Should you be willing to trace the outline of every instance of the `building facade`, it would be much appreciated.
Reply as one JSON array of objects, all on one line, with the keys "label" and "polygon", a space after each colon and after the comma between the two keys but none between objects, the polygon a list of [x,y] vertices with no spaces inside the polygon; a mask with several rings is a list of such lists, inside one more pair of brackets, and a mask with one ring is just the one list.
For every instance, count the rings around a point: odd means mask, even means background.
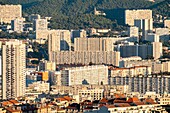
[{"label": "building facade", "polygon": [[125,13],[125,24],[127,24],[131,26],[135,25],[134,24],[134,20],[137,19],[151,19],[152,22],[152,10],[144,10],[140,9],[142,10],[126,10]]},{"label": "building facade", "polygon": [[164,27],[169,28],[170,28],[170,20],[166,19],[168,20],[164,20]]},{"label": "building facade", "polygon": [[16,18],[21,18],[22,16],[22,6],[20,5],[0,5],[0,22],[3,23],[3,22],[6,23],[11,23],[11,20],[14,20]]},{"label": "building facade", "polygon": [[60,52],[56,52],[52,54],[53,56],[51,57],[56,59],[54,60],[56,63],[57,64],[83,64],[88,65],[89,63],[98,64],[111,64],[117,66],[119,66],[120,54],[119,52],[111,51],[103,51],[95,52],[81,51],[83,52],[79,51],[58,51]]},{"label": "building facade", "polygon": [[47,38],[48,36],[48,51],[49,59],[50,61],[54,61],[55,59],[55,52],[64,51],[72,50],[71,49],[71,35],[69,30],[51,30],[48,35]]},{"label": "building facade", "polygon": [[103,65],[97,65],[93,66],[89,66],[79,67],[66,68],[62,70],[61,71],[61,84],[67,86],[73,85],[77,85],[86,84],[86,85],[91,84],[93,85],[98,84],[98,85],[103,84],[108,84],[108,67]]},{"label": "building facade", "polygon": [[2,99],[14,98],[16,97],[23,96],[25,92],[26,83],[26,72],[25,74],[26,68],[26,49],[25,44],[22,43],[22,41],[16,40],[9,40],[11,41],[4,42],[2,45],[2,80],[1,78],[2,86]]},{"label": "building facade", "polygon": [[152,44],[148,45],[145,44],[141,45],[123,45],[118,47],[120,47],[119,51],[120,49],[120,56],[123,57],[139,56],[143,59],[151,58],[156,59],[160,58],[162,55],[162,43],[160,42],[153,42]]},{"label": "building facade", "polygon": [[170,93],[170,76],[166,75],[160,75],[156,74],[158,75],[139,75],[131,77],[129,76],[119,76],[111,77],[110,80],[110,84],[113,85],[129,85],[129,91],[132,92],[138,92],[142,94],[145,94],[147,92],[156,92],[158,94],[163,94],[165,92]]},{"label": "building facade", "polygon": [[24,22],[24,18],[17,18],[11,21],[11,29],[16,32],[20,33],[23,32],[24,25],[23,20]]},{"label": "building facade", "polygon": [[41,30],[47,30],[48,28],[48,23],[47,19],[35,19],[33,23],[33,29],[34,31]]}]

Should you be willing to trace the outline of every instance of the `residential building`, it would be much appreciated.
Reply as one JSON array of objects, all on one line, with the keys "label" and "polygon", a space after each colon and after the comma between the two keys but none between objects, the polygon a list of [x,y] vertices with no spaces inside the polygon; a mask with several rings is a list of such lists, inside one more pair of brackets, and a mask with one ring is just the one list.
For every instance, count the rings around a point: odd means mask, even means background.
[{"label": "residential building", "polygon": [[[73,96],[77,96],[78,94],[78,100],[76,101],[80,102],[80,100],[82,100],[90,98],[88,99],[92,100],[91,96],[92,97],[94,97],[94,95],[92,95],[93,91],[96,92],[97,92],[98,88],[99,89],[101,90],[103,94],[100,96],[107,98],[113,98],[115,95],[115,93],[122,94],[130,92],[128,90],[128,85],[77,85],[65,86],[61,86],[53,85],[55,86],[51,86],[51,90],[50,93],[53,94],[69,94]],[[83,92],[83,90],[87,90],[84,92],[88,92],[88,89],[90,93],[91,91],[91,94],[87,95],[86,95],[84,99],[83,98],[83,96],[79,96],[79,92]]]},{"label": "residential building", "polygon": [[48,81],[49,80],[48,71],[42,71],[38,72],[35,72],[36,75],[37,73],[37,81]]},{"label": "residential building", "polygon": [[41,19],[41,16],[38,14],[33,14],[29,15],[29,18],[28,18],[30,22],[32,22],[37,19]]},{"label": "residential building", "polygon": [[79,97],[79,101],[82,102],[85,100],[92,100],[90,101],[97,100],[101,100],[104,96],[104,89],[81,89],[83,90],[79,90],[78,93]]},{"label": "residential building", "polygon": [[48,35],[50,34],[51,30],[37,30],[35,36],[36,39],[39,39],[48,40]]},{"label": "residential building", "polygon": [[81,30],[71,30],[71,38],[72,42],[74,42],[74,38],[87,37],[86,31],[83,29]]},{"label": "residential building", "polygon": [[165,62],[161,63],[163,64],[163,71],[161,72],[170,72],[170,61]]},{"label": "residential building", "polygon": [[1,98],[4,99],[14,98],[17,97],[22,96],[25,94],[26,80],[26,49],[25,44],[22,43],[22,41],[16,40],[8,40],[10,41],[3,42],[2,45],[2,73],[1,82],[2,84],[1,95],[2,93]]},{"label": "residential building", "polygon": [[146,66],[151,67],[151,72],[154,73],[166,72],[170,72],[170,62],[168,61],[163,62],[161,63],[160,61],[148,60],[129,60],[125,61],[121,61],[121,67],[125,67],[125,68],[137,66]]},{"label": "residential building", "polygon": [[135,26],[130,26],[132,27],[128,27],[128,36],[130,37],[134,37],[138,38],[139,36],[139,28]]},{"label": "residential building", "polygon": [[17,18],[11,21],[11,29],[16,32],[20,33],[23,32],[24,25],[23,20],[24,22],[24,18]]},{"label": "residential building", "polygon": [[148,33],[146,40],[152,42],[159,42],[160,38],[159,35],[158,35],[154,33]]},{"label": "residential building", "polygon": [[135,19],[134,22],[135,26],[137,26],[138,27],[141,32],[142,30],[142,38],[143,42],[145,40],[147,40],[148,33],[152,33],[153,27],[153,20],[151,19]]},{"label": "residential building", "polygon": [[164,27],[166,28],[170,28],[170,20],[169,19],[165,19],[167,20],[164,20]]},{"label": "residential building", "polygon": [[39,82],[35,82],[31,84],[30,83],[26,89],[26,95],[36,92],[41,92],[39,93],[48,92],[50,91],[50,87],[49,83],[48,83],[41,81],[37,81]]},{"label": "residential building", "polygon": [[118,76],[110,77],[109,82],[112,85],[129,85],[129,92],[139,92],[141,94],[145,94],[147,92],[156,92],[156,94],[163,94],[165,92],[170,93],[170,76],[168,75],[164,75],[154,74],[156,75],[152,74],[154,75],[140,75],[132,76],[132,77],[128,75],[129,76]]},{"label": "residential building", "polygon": [[56,63],[54,62],[49,61],[45,60],[41,60],[39,64],[39,71],[55,71],[56,69]]},{"label": "residential building", "polygon": [[147,20],[152,21],[152,10],[144,9],[145,10],[141,9],[137,9],[139,10],[125,10],[125,24],[129,24],[127,25],[133,26],[134,24],[134,20],[137,19],[135,20],[145,19],[149,19]]},{"label": "residential building", "polygon": [[54,55],[50,57],[55,58],[53,61],[57,63],[55,64],[83,64],[88,65],[89,63],[96,64],[111,64],[117,66],[119,66],[120,54],[119,52],[113,51],[101,51],[95,52],[97,51],[92,52],[86,51],[61,51],[57,52],[51,54]]},{"label": "residential building", "polygon": [[150,45],[144,45],[146,44],[140,45],[122,45],[118,46],[118,50],[120,50],[120,56],[123,57],[139,56],[143,59],[152,58],[157,59],[161,57],[162,55],[162,43],[160,42],[154,42]]},{"label": "residential building", "polygon": [[131,76],[142,75],[146,75],[151,74],[151,67],[145,66],[133,66],[135,67],[123,68],[115,68],[108,70],[110,71],[109,75],[110,73],[110,76],[123,76],[121,77],[126,76]]},{"label": "residential building", "polygon": [[124,103],[117,103],[113,105],[107,105],[103,106],[98,110],[84,112],[87,113],[132,113],[137,112],[137,113],[141,112],[145,112],[149,113],[151,111],[156,112],[160,112],[169,113],[167,112],[166,111],[166,110],[158,104],[149,105],[142,103],[139,101],[135,101],[137,102],[131,102],[134,103],[140,102],[141,103],[139,104],[143,104],[144,105],[130,106],[130,104]]},{"label": "residential building", "polygon": [[160,99],[160,105],[170,105],[170,97],[168,95],[164,95],[158,99]]},{"label": "residential building", "polygon": [[111,38],[89,38],[84,37],[80,38],[75,38],[74,43],[74,51],[112,51],[114,50],[114,46],[115,40]]},{"label": "residential building", "polygon": [[51,30],[49,35],[48,36],[48,50],[49,60],[52,61],[56,61],[54,60],[55,58],[55,52],[62,51],[66,51],[71,50],[71,35],[69,30]]},{"label": "residential building", "polygon": [[3,23],[3,22],[6,23],[11,23],[11,20],[14,20],[16,18],[21,18],[22,16],[22,6],[20,5],[0,5],[0,22]]},{"label": "residential building", "polygon": [[93,65],[95,66],[90,66],[76,67],[66,68],[62,70],[61,71],[61,84],[67,86],[73,85],[77,85],[86,84],[86,85],[90,84],[94,85],[92,84],[98,84],[98,85],[103,84],[105,84],[103,85],[108,84],[108,67],[103,65]]},{"label": "residential building", "polygon": [[33,29],[34,31],[43,30],[47,30],[48,28],[48,23],[47,19],[35,19],[33,23]]},{"label": "residential building", "polygon": [[59,71],[49,71],[49,79],[50,87],[52,85],[61,86],[61,72]]},{"label": "residential building", "polygon": [[155,32],[158,36],[159,35],[161,41],[168,41],[170,38],[169,33],[170,35],[169,30],[169,28],[155,28]]}]

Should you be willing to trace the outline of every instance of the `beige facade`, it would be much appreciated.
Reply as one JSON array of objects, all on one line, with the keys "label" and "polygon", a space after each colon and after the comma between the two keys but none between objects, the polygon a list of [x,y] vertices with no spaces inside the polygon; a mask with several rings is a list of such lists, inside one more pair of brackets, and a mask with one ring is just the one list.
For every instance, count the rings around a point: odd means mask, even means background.
[{"label": "beige facade", "polygon": [[111,74],[112,78],[114,76],[129,76],[144,75],[151,74],[151,67],[145,66],[134,66],[136,67],[124,68],[115,68],[111,70]]},{"label": "beige facade", "polygon": [[23,20],[24,22],[25,18],[17,18],[11,21],[11,26],[12,30],[19,33],[23,32],[24,25]]},{"label": "beige facade", "polygon": [[85,100],[92,100],[90,101],[97,100],[101,100],[104,96],[104,89],[82,89],[81,91],[80,89],[78,93],[79,97],[79,102],[83,102]]},{"label": "beige facade", "polygon": [[127,69],[127,67],[142,66],[147,66],[151,67],[151,72],[154,73],[166,72],[170,72],[170,62],[169,61],[163,62],[162,63],[158,61],[144,60],[140,60],[136,61],[138,60],[134,61],[136,60],[132,60],[130,61],[124,61],[120,62],[123,63],[121,65],[122,67],[126,67]]},{"label": "beige facade", "polygon": [[170,20],[165,20],[164,23],[164,27],[170,28]]},{"label": "beige facade", "polygon": [[55,58],[55,52],[62,51],[66,51],[71,50],[71,35],[69,30],[51,30],[49,34],[48,35],[48,50],[49,60],[52,61],[56,61],[54,60]]},{"label": "beige facade", "polygon": [[22,17],[22,6],[20,5],[0,5],[0,22],[3,23],[1,22],[7,23],[11,23],[11,20],[15,20],[13,19]]},{"label": "beige facade", "polygon": [[170,72],[170,61],[165,62],[161,63],[163,64],[163,72]]},{"label": "beige facade", "polygon": [[26,67],[26,53],[25,44],[22,43],[22,41],[16,40],[10,40],[8,41],[3,43],[2,46],[2,81],[2,99],[14,98],[17,97],[22,96],[25,94],[26,80],[26,75],[25,71]]},{"label": "beige facade", "polygon": [[152,43],[153,49],[153,55],[154,59],[157,59],[161,57],[162,55],[162,43],[160,42],[154,42]]},{"label": "beige facade", "polygon": [[[99,89],[105,90],[103,92],[103,97],[108,98],[113,98],[115,93],[122,94],[127,93],[128,91],[128,85],[79,85],[63,86],[59,86],[55,85],[51,87],[51,94],[59,94],[57,93],[66,94],[75,95],[79,95],[79,91],[86,90],[86,91],[90,90],[92,91],[96,89],[98,90]],[[90,95],[88,96],[93,96],[91,95]]]},{"label": "beige facade", "polygon": [[148,9],[144,10],[126,10],[125,13],[125,24],[127,24],[133,26],[134,24],[134,20],[137,19],[135,20],[144,19],[151,19],[152,21],[152,10],[146,10]]},{"label": "beige facade", "polygon": [[41,81],[37,81],[39,82],[35,82],[31,84],[30,83],[26,89],[26,93],[24,94],[28,95],[26,94],[31,94],[33,92],[39,92],[40,93],[45,92],[49,92],[50,88],[50,87],[49,83],[48,83]]},{"label": "beige facade", "polygon": [[160,97],[160,105],[170,105],[170,97],[166,96],[162,96],[164,97]]},{"label": "beige facade", "polygon": [[60,52],[56,52],[51,55],[54,55],[50,57],[55,58],[55,60],[53,60],[57,63],[55,64],[83,64],[88,65],[89,63],[100,64],[111,64],[117,66],[119,66],[120,54],[119,52],[111,51],[105,51],[93,52],[83,51],[85,52],[81,51],[83,52],[77,51],[58,51]]},{"label": "beige facade", "polygon": [[114,45],[115,41],[114,38],[88,38],[85,37],[81,38],[75,38],[74,41],[74,51],[113,51],[114,49]]},{"label": "beige facade", "polygon": [[50,85],[54,85],[61,86],[61,72],[59,71],[49,71],[49,79]]},{"label": "beige facade", "polygon": [[33,29],[36,31],[41,30],[47,30],[48,28],[48,23],[47,19],[35,19],[33,23],[34,27],[33,25]]},{"label": "beige facade", "polygon": [[133,27],[129,27],[128,30],[128,36],[131,37],[139,37],[139,28],[135,26],[131,26]]},{"label": "beige facade", "polygon": [[48,38],[49,33],[50,35],[50,30],[37,30],[36,33],[36,39],[43,39],[47,40]]},{"label": "beige facade", "polygon": [[55,71],[56,70],[56,66],[55,62],[51,62],[46,60],[41,60],[39,64],[39,70],[42,71]]},{"label": "beige facade", "polygon": [[90,66],[76,67],[66,68],[62,70],[61,71],[61,84],[67,86],[73,85],[77,85],[86,84],[86,85],[91,84],[97,84],[95,85],[106,84],[104,85],[108,84],[108,67],[103,65],[93,65],[95,66]]}]

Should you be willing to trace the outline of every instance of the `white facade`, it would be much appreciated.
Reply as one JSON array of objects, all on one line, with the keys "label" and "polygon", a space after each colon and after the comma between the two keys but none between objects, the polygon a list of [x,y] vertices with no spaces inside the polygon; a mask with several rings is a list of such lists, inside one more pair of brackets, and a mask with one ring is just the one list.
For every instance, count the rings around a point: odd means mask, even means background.
[{"label": "white facade", "polygon": [[11,41],[4,42],[2,45],[2,79],[2,99],[14,98],[19,96],[23,96],[25,94],[26,80],[26,49],[25,44],[22,43],[22,41],[16,40],[9,40]]},{"label": "white facade", "polygon": [[131,76],[126,76],[122,77],[122,76],[111,77],[110,79],[110,83],[113,85],[129,85],[129,91],[132,92],[138,92],[142,94],[145,94],[147,92],[156,92],[158,94],[163,94],[165,92],[170,93],[170,76],[166,75],[136,75],[138,76],[129,77]]},{"label": "white facade", "polygon": [[108,84],[108,67],[103,65],[94,65],[96,66],[92,66],[76,67],[68,68],[61,70],[61,84],[67,86],[73,85],[90,84],[99,84],[97,85],[104,84]]}]

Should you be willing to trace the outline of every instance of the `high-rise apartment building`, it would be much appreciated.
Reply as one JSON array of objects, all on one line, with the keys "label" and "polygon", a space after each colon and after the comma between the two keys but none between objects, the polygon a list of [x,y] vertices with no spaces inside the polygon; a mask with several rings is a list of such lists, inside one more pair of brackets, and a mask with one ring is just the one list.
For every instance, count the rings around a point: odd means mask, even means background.
[{"label": "high-rise apartment building", "polygon": [[24,18],[17,18],[11,21],[11,29],[16,32],[21,33],[19,32],[23,32],[24,25],[23,20],[24,22]]},{"label": "high-rise apartment building", "polygon": [[86,31],[82,29],[83,30],[71,30],[71,38],[72,42],[74,42],[74,38],[86,37],[87,36]]},{"label": "high-rise apartment building", "polygon": [[129,91],[132,92],[138,92],[142,94],[145,94],[147,92],[156,92],[158,94],[163,94],[165,92],[170,93],[170,76],[168,75],[139,75],[135,76],[131,76],[133,77],[127,76],[116,76],[112,77],[108,80],[111,80],[109,81],[110,85],[129,85]]},{"label": "high-rise apartment building", "polygon": [[151,58],[157,59],[161,57],[162,55],[162,43],[160,42],[154,42],[150,45],[144,45],[146,44],[142,45],[123,45],[117,48],[120,48],[120,56],[123,57],[139,56],[144,59]]},{"label": "high-rise apartment building", "polygon": [[34,31],[41,30],[47,30],[48,28],[48,23],[47,19],[35,19],[33,23],[33,29]]},{"label": "high-rise apartment building", "polygon": [[3,23],[3,22],[6,23],[11,23],[11,20],[14,20],[16,18],[21,18],[22,16],[22,6],[20,5],[0,5],[0,22]]},{"label": "high-rise apartment building", "polygon": [[140,31],[141,29],[142,33],[142,40],[147,40],[147,37],[148,33],[151,33],[153,29],[153,19],[135,19],[134,21],[134,25],[138,27]]},{"label": "high-rise apartment building", "polygon": [[55,60],[53,61],[57,63],[55,64],[81,64],[88,65],[89,63],[98,64],[111,64],[117,66],[119,66],[120,54],[120,52],[112,51],[96,51],[92,52],[86,51],[60,51],[58,52],[52,53],[52,55],[55,55]]},{"label": "high-rise apartment building", "polygon": [[90,66],[76,67],[66,68],[62,70],[61,71],[61,84],[66,86],[75,85],[79,85],[84,84],[89,85],[87,84],[95,85],[93,84],[99,85],[103,84],[104,85],[108,84],[108,67],[103,65],[93,65],[95,66]]},{"label": "high-rise apartment building", "polygon": [[68,30],[51,30],[48,35],[48,48],[49,60],[51,61],[55,61],[55,52],[60,51],[66,51],[71,49],[71,38],[70,31]]},{"label": "high-rise apartment building", "polygon": [[114,38],[89,38],[84,37],[80,38],[75,38],[74,41],[74,51],[112,51],[114,50],[114,46],[115,40]]},{"label": "high-rise apartment building", "polygon": [[4,99],[14,98],[16,97],[23,96],[25,92],[26,83],[26,75],[25,71],[26,67],[26,51],[25,44],[22,43],[22,41],[16,40],[8,40],[10,41],[3,42],[2,45],[2,53],[1,51],[2,57],[2,76],[1,81],[2,85],[1,94],[2,94],[1,98]]},{"label": "high-rise apartment building", "polygon": [[144,10],[140,9],[142,10],[126,10],[125,13],[125,24],[127,24],[131,26],[135,25],[134,24],[134,20],[147,19],[150,21],[152,21],[152,10],[146,10],[148,9]]},{"label": "high-rise apartment building", "polygon": [[128,36],[131,37],[137,37],[135,38],[139,37],[139,28],[135,26],[131,26],[133,27],[129,27],[128,30]]}]

